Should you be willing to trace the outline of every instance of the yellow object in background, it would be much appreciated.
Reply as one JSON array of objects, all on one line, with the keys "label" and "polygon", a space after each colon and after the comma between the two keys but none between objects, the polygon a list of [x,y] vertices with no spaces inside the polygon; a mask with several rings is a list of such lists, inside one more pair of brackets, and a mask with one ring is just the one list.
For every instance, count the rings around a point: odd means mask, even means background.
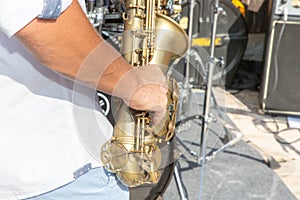
[{"label": "yellow object in background", "polygon": [[[192,46],[196,46],[209,47],[210,45],[211,39],[209,38],[196,38],[192,39]],[[218,37],[215,40],[215,46],[221,46],[222,44],[222,38]]]},{"label": "yellow object in background", "polygon": [[232,0],[233,5],[238,8],[243,17],[245,17],[246,13],[245,12],[245,7],[241,1],[239,0]]}]

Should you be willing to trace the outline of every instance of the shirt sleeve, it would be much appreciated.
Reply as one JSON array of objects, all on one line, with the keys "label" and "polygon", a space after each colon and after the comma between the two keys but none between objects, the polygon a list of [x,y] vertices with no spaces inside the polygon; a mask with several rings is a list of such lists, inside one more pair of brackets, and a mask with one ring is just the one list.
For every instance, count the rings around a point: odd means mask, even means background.
[{"label": "shirt sleeve", "polygon": [[[35,18],[39,16],[43,16],[44,13],[46,9],[44,7],[46,0],[13,0],[15,1],[9,0],[0,0],[0,30],[4,33],[9,37],[13,36],[14,34],[20,30],[29,23]],[[72,0],[61,0],[60,13],[62,12],[71,4]]]},{"label": "shirt sleeve", "polygon": [[44,0],[43,8],[42,12],[38,17],[38,18],[43,19],[54,19],[58,18],[58,17],[61,13],[61,6],[62,0]]}]

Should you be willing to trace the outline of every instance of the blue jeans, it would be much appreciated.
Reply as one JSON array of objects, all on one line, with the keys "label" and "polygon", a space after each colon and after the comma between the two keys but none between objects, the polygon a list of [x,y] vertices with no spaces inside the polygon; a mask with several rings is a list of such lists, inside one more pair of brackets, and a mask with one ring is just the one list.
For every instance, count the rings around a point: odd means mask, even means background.
[{"label": "blue jeans", "polygon": [[129,193],[128,188],[120,184],[116,179],[114,175],[109,173],[101,167],[99,168],[92,169],[72,182],[66,185],[49,192],[33,197],[26,199],[27,200],[129,200]]}]

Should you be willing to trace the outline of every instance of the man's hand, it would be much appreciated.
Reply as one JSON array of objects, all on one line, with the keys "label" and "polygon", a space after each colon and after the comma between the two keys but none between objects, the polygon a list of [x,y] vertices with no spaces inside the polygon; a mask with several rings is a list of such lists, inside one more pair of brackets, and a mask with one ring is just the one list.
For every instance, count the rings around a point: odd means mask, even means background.
[{"label": "man's hand", "polygon": [[168,100],[167,95],[168,89],[166,83],[166,78],[162,71],[158,66],[154,65],[148,65],[150,66],[136,67],[131,70],[131,71],[121,78],[116,87],[114,94],[121,97],[129,107],[138,110],[145,110],[154,111],[153,123],[157,124],[163,118],[165,114]]},{"label": "man's hand", "polygon": [[137,110],[147,110],[154,111],[153,122],[155,124],[159,123],[160,121],[164,116],[166,111],[167,101],[168,101],[167,96],[167,88],[164,86],[156,84],[147,84],[143,86],[142,86],[136,90],[136,91],[132,96],[129,101],[130,102],[126,101],[124,102],[130,107]]}]

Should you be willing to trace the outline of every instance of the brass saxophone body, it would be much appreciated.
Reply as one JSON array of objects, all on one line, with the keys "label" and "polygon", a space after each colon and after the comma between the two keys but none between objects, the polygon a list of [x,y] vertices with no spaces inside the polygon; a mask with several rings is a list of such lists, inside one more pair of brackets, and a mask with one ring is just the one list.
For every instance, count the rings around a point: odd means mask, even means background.
[{"label": "brass saxophone body", "polygon": [[[162,155],[158,144],[171,140],[174,136],[175,124],[177,111],[178,95],[177,82],[173,79],[167,76],[168,94],[168,104],[165,117],[159,124],[154,125],[151,118],[152,113],[148,111],[139,111],[129,108],[125,103],[121,103],[116,112],[116,116],[113,137],[102,146],[101,153],[101,159],[105,167],[110,171],[116,173],[119,180],[129,187],[134,187],[139,185],[148,183],[150,184],[157,183],[160,178],[159,168],[161,163]],[[169,63],[171,59],[184,55],[188,47],[188,39],[186,34],[174,20],[166,15],[170,14],[166,8],[167,1],[163,0],[125,0],[126,10],[123,14],[124,26],[124,32],[122,38],[122,52],[125,59],[132,65],[137,67],[150,64],[158,64],[166,74]]]}]

